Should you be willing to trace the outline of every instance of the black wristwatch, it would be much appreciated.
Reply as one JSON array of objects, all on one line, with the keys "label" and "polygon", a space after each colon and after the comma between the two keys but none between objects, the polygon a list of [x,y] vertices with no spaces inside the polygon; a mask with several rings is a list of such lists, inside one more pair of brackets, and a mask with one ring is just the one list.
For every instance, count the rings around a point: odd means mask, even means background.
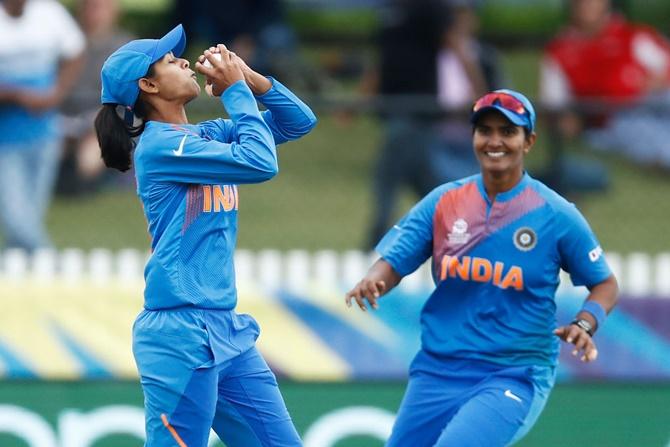
[{"label": "black wristwatch", "polygon": [[593,335],[593,326],[588,320],[584,319],[576,319],[571,322],[572,325],[575,325],[582,329],[586,332],[592,337]]}]

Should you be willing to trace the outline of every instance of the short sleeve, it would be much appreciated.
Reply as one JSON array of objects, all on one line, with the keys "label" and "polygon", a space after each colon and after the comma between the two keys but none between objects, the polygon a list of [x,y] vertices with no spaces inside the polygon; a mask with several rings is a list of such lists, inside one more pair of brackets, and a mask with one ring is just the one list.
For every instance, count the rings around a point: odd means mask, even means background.
[{"label": "short sleeve", "polygon": [[414,206],[401,220],[388,231],[376,247],[376,251],[391,265],[396,272],[403,276],[410,274],[415,270],[427,259],[431,256],[433,237],[433,220],[437,203],[444,192],[448,189],[446,184],[435,189]]},{"label": "short sleeve", "polygon": [[562,269],[568,272],[574,285],[593,286],[606,280],[612,273],[603,254],[603,250],[588,224],[586,220],[573,204],[567,204],[557,218],[556,224],[558,225],[560,237],[558,242],[558,246]]},{"label": "short sleeve", "polygon": [[49,14],[51,23],[55,25],[58,40],[57,43],[60,55],[63,59],[71,59],[77,56],[83,52],[86,45],[85,37],[76,22],[66,9],[59,2],[51,2],[53,10]]}]

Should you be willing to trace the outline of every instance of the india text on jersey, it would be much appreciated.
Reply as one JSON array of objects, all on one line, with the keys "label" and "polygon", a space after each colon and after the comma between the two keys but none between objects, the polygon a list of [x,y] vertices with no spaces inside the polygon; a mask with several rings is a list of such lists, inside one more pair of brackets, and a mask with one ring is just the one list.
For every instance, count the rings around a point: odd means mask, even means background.
[{"label": "india text on jersey", "polygon": [[237,210],[239,205],[238,193],[236,185],[202,185],[203,195],[203,213],[215,212]]},{"label": "india text on jersey", "polygon": [[439,280],[443,281],[449,278],[459,278],[465,281],[473,281],[486,283],[490,283],[503,289],[512,288],[522,292],[524,288],[523,271],[521,267],[513,265],[507,269],[503,262],[497,261],[492,262],[486,258],[463,256],[459,259],[457,256],[444,255],[440,261]]}]

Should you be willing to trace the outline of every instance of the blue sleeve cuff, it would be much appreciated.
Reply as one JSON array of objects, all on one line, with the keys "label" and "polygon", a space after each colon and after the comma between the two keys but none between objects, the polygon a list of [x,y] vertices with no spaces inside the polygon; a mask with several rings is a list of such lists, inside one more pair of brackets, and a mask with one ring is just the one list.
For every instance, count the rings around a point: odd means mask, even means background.
[{"label": "blue sleeve cuff", "polygon": [[270,76],[264,76],[270,81],[272,85],[270,89],[264,93],[260,95],[254,95],[256,99],[260,100],[259,101],[263,102],[263,98],[271,94],[276,91],[277,85],[281,85],[283,88],[283,85],[278,81],[274,78]]},{"label": "blue sleeve cuff", "polygon": [[284,103],[287,97],[293,104],[301,104],[302,102],[293,92],[279,81],[269,76],[267,78],[272,82],[272,86],[268,91],[261,95],[255,96],[255,98],[263,104],[269,107],[274,103],[278,103],[280,104]]}]

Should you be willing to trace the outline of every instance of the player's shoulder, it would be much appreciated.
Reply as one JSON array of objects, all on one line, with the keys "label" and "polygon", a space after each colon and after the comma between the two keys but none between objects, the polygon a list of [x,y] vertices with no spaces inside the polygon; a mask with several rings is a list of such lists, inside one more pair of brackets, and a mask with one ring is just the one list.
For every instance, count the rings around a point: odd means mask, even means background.
[{"label": "player's shoulder", "polygon": [[145,127],[145,129],[142,135],[142,139],[159,143],[164,140],[168,140],[176,138],[180,139],[186,136],[188,136],[200,138],[200,130],[198,125],[187,124],[185,125],[149,121]]},{"label": "player's shoulder", "polygon": [[467,201],[480,194],[478,185],[481,183],[481,174],[476,174],[471,176],[445,183],[435,188],[431,193],[435,201],[448,200],[463,200]]},{"label": "player's shoulder", "polygon": [[554,190],[539,180],[531,177],[529,179],[529,186],[543,199],[550,210],[556,215],[569,216],[573,215],[577,210],[576,206]]},{"label": "player's shoulder", "polygon": [[444,183],[436,187],[430,194],[436,194],[440,196],[450,192],[466,188],[476,188],[478,179],[481,177],[481,174],[477,174],[470,176],[466,177],[456,180]]},{"label": "player's shoulder", "polygon": [[435,212],[441,202],[446,201],[453,201],[468,200],[472,194],[478,194],[477,178],[479,177],[479,174],[438,185],[419,202],[419,209],[429,210]]}]

